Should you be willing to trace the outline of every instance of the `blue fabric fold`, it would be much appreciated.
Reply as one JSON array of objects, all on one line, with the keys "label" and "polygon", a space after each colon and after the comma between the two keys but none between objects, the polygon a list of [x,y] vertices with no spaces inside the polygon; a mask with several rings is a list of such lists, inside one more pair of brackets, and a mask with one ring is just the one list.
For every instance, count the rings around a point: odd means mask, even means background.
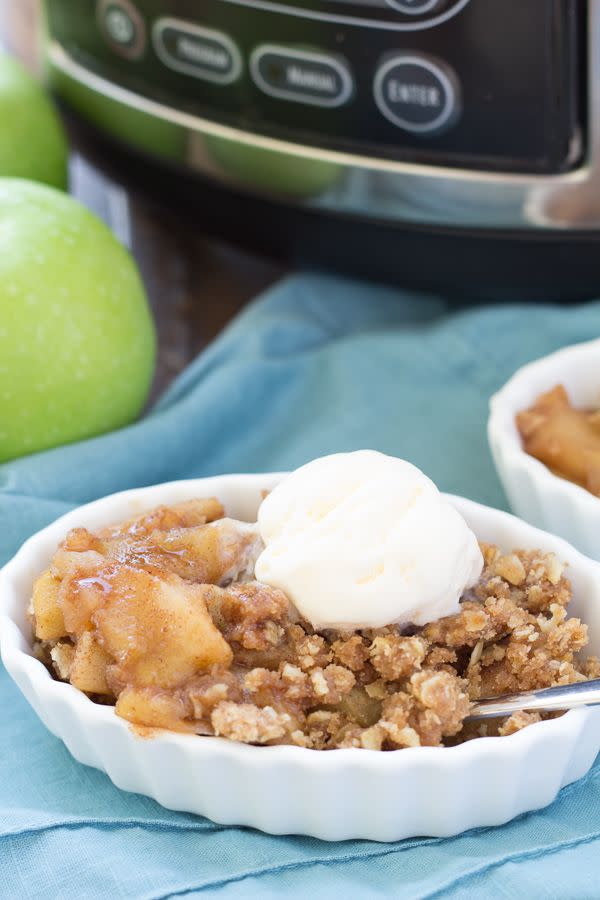
[{"label": "blue fabric fold", "polygon": [[[324,453],[369,446],[410,459],[426,471],[443,489],[503,508],[506,504],[487,447],[485,428],[489,396],[523,363],[565,345],[600,335],[600,303],[566,307],[515,305],[454,309],[442,298],[409,294],[392,289],[309,274],[285,281],[253,304],[187,369],[143,420],[117,433],[0,465],[0,563],[5,562],[25,538],[75,505],[114,491],[168,480],[235,471],[265,471],[291,468]],[[542,897],[581,900],[598,896],[597,878],[600,831],[600,764],[578,783],[564,789],[554,804],[498,828],[478,829],[450,839],[417,839],[386,845],[361,840],[332,844],[298,836],[272,837],[252,830],[220,827],[202,818],[169,812],[149,799],[119,792],[104,774],[75,763],[61,743],[46,731],[7,676],[0,668],[0,898],[159,898],[175,896],[329,898],[339,896],[378,898]]]}]

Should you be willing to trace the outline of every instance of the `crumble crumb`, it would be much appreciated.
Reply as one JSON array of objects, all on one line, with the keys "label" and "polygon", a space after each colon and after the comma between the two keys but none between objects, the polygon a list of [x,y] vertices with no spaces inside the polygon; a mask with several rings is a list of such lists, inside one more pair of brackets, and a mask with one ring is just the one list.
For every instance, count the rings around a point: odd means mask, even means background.
[{"label": "crumble crumb", "polygon": [[215,708],[211,716],[211,721],[216,735],[223,736],[231,739],[248,743],[265,744],[283,737],[291,720],[289,714],[276,712],[273,708],[268,706],[260,708],[252,704],[244,703],[240,704],[224,701]]},{"label": "crumble crumb", "polygon": [[59,678],[64,681],[68,681],[70,674],[75,654],[75,648],[72,643],[62,642],[58,642],[50,651],[50,656]]},{"label": "crumble crumb", "polygon": [[377,672],[385,679],[389,681],[399,680],[420,668],[427,652],[427,643],[420,637],[405,637],[398,635],[391,634],[389,635],[376,637],[370,647],[369,652],[370,659]]},{"label": "crumble crumb", "polygon": [[512,734],[530,725],[542,721],[541,714],[524,711],[520,711],[510,716],[498,729],[498,734],[503,736]]}]

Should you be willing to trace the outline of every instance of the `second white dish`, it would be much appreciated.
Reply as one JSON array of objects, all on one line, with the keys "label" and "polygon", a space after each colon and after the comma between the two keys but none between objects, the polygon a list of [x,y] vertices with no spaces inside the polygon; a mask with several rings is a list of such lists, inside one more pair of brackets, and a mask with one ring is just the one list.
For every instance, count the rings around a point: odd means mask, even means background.
[{"label": "second white dish", "polygon": [[563,537],[584,553],[600,561],[600,500],[583,488],[554,474],[542,463],[524,451],[515,421],[517,413],[531,406],[539,395],[559,384],[564,384],[573,405],[581,407],[600,408],[600,339],[563,349],[519,369],[491,400],[488,427],[488,439],[496,467],[512,509],[520,517],[539,527]]}]

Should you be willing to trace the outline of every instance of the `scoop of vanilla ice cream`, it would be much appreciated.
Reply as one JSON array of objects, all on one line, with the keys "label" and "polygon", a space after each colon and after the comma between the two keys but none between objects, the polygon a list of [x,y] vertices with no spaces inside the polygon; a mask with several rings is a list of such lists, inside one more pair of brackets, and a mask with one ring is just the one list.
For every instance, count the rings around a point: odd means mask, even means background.
[{"label": "scoop of vanilla ice cream", "polygon": [[258,512],[258,524],[265,548],[256,561],[255,578],[284,591],[303,616],[316,628],[355,629],[380,627],[391,623],[422,625],[457,612],[462,591],[476,583],[484,565],[476,537],[459,513],[420,470],[408,462],[375,451],[363,450],[318,458],[288,475],[264,500]]}]

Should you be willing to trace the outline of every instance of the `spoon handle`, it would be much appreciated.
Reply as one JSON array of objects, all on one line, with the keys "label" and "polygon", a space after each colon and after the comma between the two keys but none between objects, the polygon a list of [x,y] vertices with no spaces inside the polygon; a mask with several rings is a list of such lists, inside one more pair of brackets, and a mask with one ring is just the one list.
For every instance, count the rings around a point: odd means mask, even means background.
[{"label": "spoon handle", "polygon": [[560,711],[585,706],[600,705],[600,678],[592,680],[542,689],[528,692],[521,692],[478,701],[473,706],[468,720],[476,720],[485,718],[506,716],[521,710],[543,712]]}]

